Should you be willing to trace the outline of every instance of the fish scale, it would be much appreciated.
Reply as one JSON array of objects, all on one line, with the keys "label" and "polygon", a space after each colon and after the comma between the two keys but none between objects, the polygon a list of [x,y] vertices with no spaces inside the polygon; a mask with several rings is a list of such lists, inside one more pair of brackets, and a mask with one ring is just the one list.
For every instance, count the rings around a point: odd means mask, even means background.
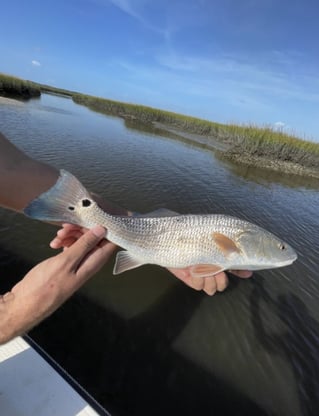
[{"label": "fish scale", "polygon": [[78,180],[68,172],[62,170],[57,183],[50,189],[29,204],[25,210],[26,215],[39,220],[61,222],[67,222],[90,228],[98,224],[103,225],[107,230],[107,238],[125,250],[118,253],[114,269],[115,274],[149,263],[171,268],[184,268],[189,267],[192,276],[205,277],[228,269],[256,270],[286,266],[292,263],[297,257],[295,251],[287,244],[269,232],[254,224],[237,218],[221,214],[189,215],[181,215],[165,210],[165,216],[157,211],[151,214],[131,217],[110,215],[102,210],[92,198],[90,194]]}]

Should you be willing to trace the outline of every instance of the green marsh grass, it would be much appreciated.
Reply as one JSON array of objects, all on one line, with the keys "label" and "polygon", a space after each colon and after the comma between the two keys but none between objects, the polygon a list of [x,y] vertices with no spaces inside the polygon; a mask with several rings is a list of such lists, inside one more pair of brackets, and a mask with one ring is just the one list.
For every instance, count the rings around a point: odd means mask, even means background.
[{"label": "green marsh grass", "polygon": [[248,126],[228,125],[228,131],[233,140],[234,146],[229,150],[229,154],[236,154],[245,153],[255,157],[294,163],[310,168],[314,168],[319,169],[319,143],[314,142],[301,139],[293,135],[282,131],[278,131],[271,127],[259,127],[252,125]]},{"label": "green marsh grass", "polygon": [[37,84],[31,81],[23,80],[19,78],[4,74],[0,74],[0,95],[2,96],[14,98],[28,99],[34,97],[39,97],[41,93],[40,88]]}]

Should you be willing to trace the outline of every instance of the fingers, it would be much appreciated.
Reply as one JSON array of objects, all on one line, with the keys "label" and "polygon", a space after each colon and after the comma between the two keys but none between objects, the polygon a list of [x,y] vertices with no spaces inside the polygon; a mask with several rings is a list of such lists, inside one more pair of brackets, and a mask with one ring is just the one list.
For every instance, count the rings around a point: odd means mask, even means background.
[{"label": "fingers", "polygon": [[203,279],[204,283],[204,285],[203,289],[205,293],[211,296],[215,294],[217,290],[217,284],[215,276],[210,276],[212,277],[207,277]]},{"label": "fingers", "polygon": [[229,272],[237,276],[237,277],[244,278],[250,278],[253,274],[253,272],[248,270],[230,270]]},{"label": "fingers", "polygon": [[88,230],[84,228],[76,225],[68,224],[63,224],[62,228],[58,231],[56,236],[50,243],[50,247],[54,249],[65,248],[69,247],[83,235],[83,234]]},{"label": "fingers", "polygon": [[203,278],[199,277],[190,277],[189,284],[192,288],[199,291],[202,290],[207,294],[211,296],[215,294],[217,291],[220,292],[224,291],[228,285],[228,280],[227,275],[223,272],[221,272],[216,275]]},{"label": "fingers", "polygon": [[224,291],[227,287],[229,282],[226,273],[222,272],[213,276],[204,278],[203,281],[204,281],[204,285],[202,290],[207,294],[211,296],[215,294],[216,292],[220,292]]},{"label": "fingers", "polygon": [[77,277],[81,280],[84,278],[85,280],[97,272],[110,258],[116,249],[116,245],[107,241],[103,239],[86,257],[84,257],[83,261],[79,263],[76,272]]},{"label": "fingers", "polygon": [[69,248],[66,253],[68,258],[69,259],[73,260],[73,268],[77,268],[78,266],[83,260],[86,255],[96,247],[105,236],[106,230],[101,226],[95,226],[84,234],[71,246]]},{"label": "fingers", "polygon": [[202,290],[207,294],[211,296],[215,294],[217,291],[220,292],[224,291],[228,285],[228,278],[226,273],[222,272],[215,275],[203,278],[201,277],[192,277],[189,271],[189,267],[184,269],[169,269],[176,277],[182,281],[187,285],[192,288],[198,291]]},{"label": "fingers", "polygon": [[216,275],[215,276],[216,283],[217,287],[217,291],[221,292],[225,290],[227,287],[229,283],[228,277],[227,277],[226,273],[223,272]]},{"label": "fingers", "polygon": [[87,231],[87,232],[62,254],[65,255],[69,262],[68,264],[72,272],[76,275],[78,283],[82,284],[98,271],[109,260],[116,248],[116,245],[104,239],[106,231],[102,226],[97,226]]},{"label": "fingers", "polygon": [[189,285],[194,289],[198,291],[204,290],[205,284],[206,279],[199,277],[195,277],[191,276],[189,281]]}]

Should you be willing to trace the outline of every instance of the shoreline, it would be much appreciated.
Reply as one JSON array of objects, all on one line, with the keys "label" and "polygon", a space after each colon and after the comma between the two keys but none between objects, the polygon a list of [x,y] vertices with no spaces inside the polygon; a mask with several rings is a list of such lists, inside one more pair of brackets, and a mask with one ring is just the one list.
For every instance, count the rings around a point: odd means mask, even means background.
[{"label": "shoreline", "polygon": [[235,150],[236,145],[232,145],[228,140],[221,140],[217,137],[192,134],[158,122],[151,123],[156,127],[179,136],[185,141],[191,144],[198,145],[203,148],[217,152],[219,157],[238,165],[243,165],[279,172],[290,175],[295,175],[303,177],[309,177],[319,179],[319,165],[317,169],[304,166],[297,163],[287,161],[283,161],[279,159],[270,159],[266,157],[255,156],[248,153]]},{"label": "shoreline", "polygon": [[24,105],[24,102],[18,99],[6,97],[0,95],[0,104],[5,105],[16,105],[20,106]]},{"label": "shoreline", "polygon": [[248,154],[238,153],[233,153],[227,154],[227,151],[222,157],[233,163],[238,164],[249,166],[256,168],[265,169],[290,175],[294,175],[302,177],[309,177],[319,179],[319,169],[314,169],[306,167],[296,163],[286,161],[276,160],[277,159],[271,160],[264,157],[253,156]]}]

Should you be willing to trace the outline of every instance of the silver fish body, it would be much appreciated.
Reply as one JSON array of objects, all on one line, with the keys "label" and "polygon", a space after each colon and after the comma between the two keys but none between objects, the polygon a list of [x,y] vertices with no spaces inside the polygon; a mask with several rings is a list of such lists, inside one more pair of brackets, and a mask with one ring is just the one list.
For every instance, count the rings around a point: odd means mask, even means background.
[{"label": "silver fish body", "polygon": [[131,217],[110,215],[102,210],[92,198],[90,194],[74,176],[65,171],[61,171],[61,175],[56,184],[49,190],[30,203],[25,210],[26,215],[36,219],[47,221],[68,222],[90,228],[98,224],[103,225],[107,230],[106,238],[126,250],[118,253],[114,269],[114,275],[144,264],[155,264],[169,268],[183,268],[190,267],[190,271],[193,276],[204,277],[213,275],[221,271],[230,269],[243,270],[256,270],[280,267],[291,264],[298,257],[291,247],[269,232],[256,225],[237,218],[223,215],[179,215],[175,213],[155,213],[144,216],[137,216]]}]

